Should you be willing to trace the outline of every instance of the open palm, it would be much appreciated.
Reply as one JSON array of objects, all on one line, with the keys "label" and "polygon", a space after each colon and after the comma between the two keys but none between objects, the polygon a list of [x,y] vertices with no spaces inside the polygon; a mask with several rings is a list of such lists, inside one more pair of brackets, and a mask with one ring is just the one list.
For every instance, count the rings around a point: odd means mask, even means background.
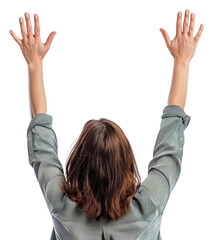
[{"label": "open palm", "polygon": [[18,38],[12,30],[9,31],[14,39],[19,45],[28,65],[35,62],[42,61],[42,60],[48,51],[52,42],[53,39],[56,33],[55,31],[50,33],[45,43],[42,43],[40,36],[40,32],[39,17],[37,14],[34,14],[34,34],[33,34],[31,21],[30,19],[30,15],[27,13],[25,13],[26,25],[27,31],[25,30],[24,21],[22,17],[19,18],[21,32],[23,39]]},{"label": "open palm", "polygon": [[193,12],[191,15],[190,21],[190,25],[188,25],[189,23],[189,18],[190,12],[188,9],[185,11],[185,15],[183,25],[183,32],[182,29],[182,13],[178,12],[177,16],[176,29],[176,35],[174,39],[170,41],[170,38],[167,32],[162,28],[160,28],[160,30],[163,36],[167,46],[170,52],[174,58],[178,58],[183,59],[188,62],[191,60],[195,52],[197,45],[199,39],[203,30],[204,26],[202,23],[195,37],[193,37],[194,28],[195,22],[195,15]]}]

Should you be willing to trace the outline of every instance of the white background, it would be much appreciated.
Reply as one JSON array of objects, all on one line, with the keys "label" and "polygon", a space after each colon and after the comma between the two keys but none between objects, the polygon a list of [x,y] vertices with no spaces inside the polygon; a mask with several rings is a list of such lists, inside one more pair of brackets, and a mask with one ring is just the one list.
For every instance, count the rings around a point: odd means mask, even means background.
[{"label": "white background", "polygon": [[213,18],[211,1],[181,1],[158,0],[142,1],[123,0],[91,1],[40,1],[7,0],[1,2],[0,13],[1,36],[0,41],[0,94],[1,172],[0,176],[1,188],[1,239],[49,239],[53,227],[52,221],[32,167],[28,164],[27,142],[26,133],[30,120],[27,64],[18,45],[9,33],[10,28],[22,39],[18,17],[24,17],[25,12],[29,13],[34,28],[33,16],[36,12],[40,16],[41,38],[44,43],[52,30],[57,32],[50,49],[43,61],[44,81],[47,100],[47,113],[53,116],[53,127],[57,135],[60,161],[64,167],[72,143],[76,140],[87,120],[104,117],[114,121],[122,128],[129,140],[135,155],[142,180],[147,176],[148,164],[152,157],[154,145],[160,125],[162,112],[167,103],[173,68],[173,59],[166,46],[159,28],[163,26],[168,32],[172,40],[175,36],[176,18],[178,10],[184,12],[186,8],[195,13],[195,33],[197,33],[200,23],[204,24],[204,30],[190,66],[187,100],[184,111],[191,116],[191,121],[186,130],[182,169],[180,177],[171,195],[164,213],[161,226],[161,233],[163,240],[198,239],[212,239],[212,229],[213,200],[212,191],[213,176],[212,149],[213,118],[212,109],[212,90]]}]

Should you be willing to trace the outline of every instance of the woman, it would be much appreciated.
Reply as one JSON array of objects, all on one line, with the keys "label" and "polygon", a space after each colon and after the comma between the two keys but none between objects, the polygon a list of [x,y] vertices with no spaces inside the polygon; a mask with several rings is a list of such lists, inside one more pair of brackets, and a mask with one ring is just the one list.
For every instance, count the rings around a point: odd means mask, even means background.
[{"label": "woman", "polygon": [[202,23],[197,34],[193,38],[195,15],[186,10],[182,30],[182,12],[177,13],[176,37],[171,41],[168,34],[164,29],[160,29],[169,50],[174,58],[174,66],[171,86],[168,99],[168,104],[163,110],[161,125],[154,147],[153,158],[148,165],[148,175],[142,183],[139,174],[131,146],[122,130],[113,122],[107,119],[91,120],[86,123],[78,140],[70,153],[66,167],[66,178],[58,156],[57,138],[52,126],[52,116],[47,114],[46,99],[43,83],[42,66],[42,61],[49,48],[56,33],[52,32],[44,45],[41,41],[38,14],[34,15],[35,28],[33,33],[29,14],[25,13],[27,32],[25,29],[23,19],[20,18],[21,32],[23,39],[19,39],[12,30],[10,32],[13,38],[18,43],[27,62],[29,72],[31,120],[27,130],[27,138],[29,161],[34,170],[52,218],[54,227],[52,232],[51,239],[71,240],[86,239],[129,239],[157,240],[161,239],[160,228],[162,215],[170,195],[180,175],[184,142],[184,131],[192,118],[184,112],[187,90],[188,73],[190,62],[193,56],[199,39],[203,30]]}]

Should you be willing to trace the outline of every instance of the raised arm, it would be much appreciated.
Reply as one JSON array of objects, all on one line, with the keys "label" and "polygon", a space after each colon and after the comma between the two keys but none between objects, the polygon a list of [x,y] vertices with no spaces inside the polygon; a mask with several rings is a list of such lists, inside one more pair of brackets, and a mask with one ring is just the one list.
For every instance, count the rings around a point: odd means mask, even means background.
[{"label": "raised arm", "polygon": [[175,39],[171,41],[167,32],[162,28],[159,28],[165,40],[167,46],[170,52],[174,58],[174,63],[172,80],[168,100],[168,105],[179,105],[184,110],[187,95],[188,75],[190,62],[194,54],[200,37],[204,27],[202,23],[195,37],[193,37],[194,28],[195,22],[195,15],[196,14],[192,13],[190,19],[190,26],[189,23],[189,19],[190,11],[187,9],[185,13],[183,25],[183,32],[182,29],[182,13],[178,12],[177,16],[176,29],[176,34]]},{"label": "raised arm", "polygon": [[177,16],[176,30],[177,30],[175,39],[171,41],[167,33],[164,29],[161,29],[168,48],[174,58],[174,69],[171,87],[168,101],[168,105],[164,107],[161,117],[160,129],[158,133],[153,152],[153,158],[150,162],[148,168],[148,175],[142,183],[140,188],[135,196],[139,203],[144,203],[144,199],[149,203],[151,212],[155,213],[153,209],[157,209],[159,213],[163,213],[164,209],[172,191],[176,184],[181,171],[183,152],[185,140],[184,132],[190,122],[191,117],[184,112],[184,108],[186,97],[187,84],[188,76],[189,64],[194,54],[197,43],[203,28],[202,24],[195,38],[193,38],[194,22],[194,17],[192,14],[190,26],[188,33],[188,25],[189,11],[186,11],[184,22],[184,28],[182,33],[181,30],[181,14]]},{"label": "raised arm", "polygon": [[31,116],[32,118],[27,129],[27,143],[29,162],[34,169],[35,174],[40,186],[50,212],[63,206],[64,194],[61,188],[64,178],[64,173],[62,165],[58,157],[58,143],[56,134],[52,126],[53,118],[52,116],[46,113],[46,97],[43,82],[42,61],[48,50],[55,34],[54,31],[50,34],[45,44],[42,43],[40,37],[40,30],[38,16],[37,14],[34,15],[35,23],[35,33],[33,36],[30,17],[27,13],[25,14],[26,20],[26,24],[28,33],[26,33],[24,26],[23,19],[19,17],[21,28],[21,32],[24,40],[19,39],[11,30],[10,33],[19,45],[27,62],[29,74],[29,84],[30,96]]},{"label": "raised arm", "polygon": [[9,31],[14,39],[19,45],[26,61],[28,66],[29,82],[29,90],[30,110],[31,118],[33,118],[39,113],[47,113],[46,98],[43,80],[43,59],[50,47],[52,41],[56,33],[57,32],[52,32],[48,37],[46,42],[43,44],[40,37],[40,32],[39,17],[36,13],[34,16],[34,34],[33,34],[30,16],[27,12],[25,14],[27,33],[25,29],[23,17],[19,17],[21,32],[23,39],[19,39],[12,30]]}]

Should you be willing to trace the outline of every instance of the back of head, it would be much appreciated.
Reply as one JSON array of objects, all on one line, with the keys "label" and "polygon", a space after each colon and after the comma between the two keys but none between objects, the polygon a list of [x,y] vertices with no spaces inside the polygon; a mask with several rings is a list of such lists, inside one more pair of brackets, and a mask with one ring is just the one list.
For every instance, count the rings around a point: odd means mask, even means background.
[{"label": "back of head", "polygon": [[77,141],[73,147],[69,155],[66,166],[66,174],[63,191],[67,193],[68,197],[78,205],[85,213],[90,218],[98,220],[106,219],[116,221],[123,217],[130,209],[130,204],[131,200],[139,186],[141,181],[132,149],[129,142],[121,128],[113,122],[105,118],[101,118],[98,120],[94,120],[94,119],[87,121]]}]

